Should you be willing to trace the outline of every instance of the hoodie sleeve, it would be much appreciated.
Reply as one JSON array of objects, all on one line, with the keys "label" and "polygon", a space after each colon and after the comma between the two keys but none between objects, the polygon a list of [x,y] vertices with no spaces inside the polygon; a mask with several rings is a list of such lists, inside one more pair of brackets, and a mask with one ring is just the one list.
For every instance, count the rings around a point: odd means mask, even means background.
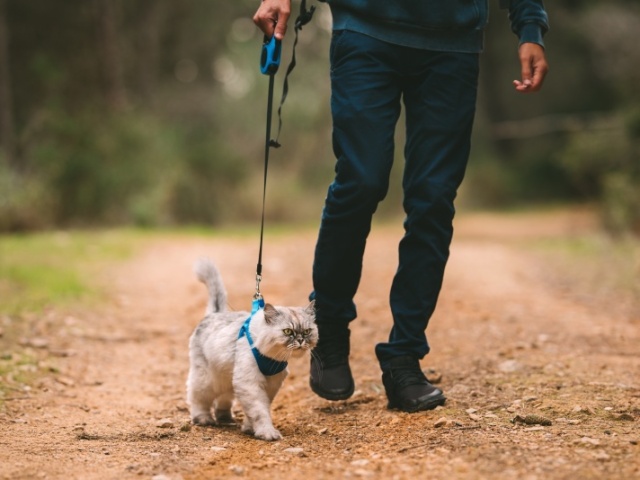
[{"label": "hoodie sleeve", "polygon": [[511,0],[509,3],[509,19],[511,23],[511,29],[519,37],[519,43],[535,43],[544,46],[543,37],[549,28],[548,19],[542,0]]}]

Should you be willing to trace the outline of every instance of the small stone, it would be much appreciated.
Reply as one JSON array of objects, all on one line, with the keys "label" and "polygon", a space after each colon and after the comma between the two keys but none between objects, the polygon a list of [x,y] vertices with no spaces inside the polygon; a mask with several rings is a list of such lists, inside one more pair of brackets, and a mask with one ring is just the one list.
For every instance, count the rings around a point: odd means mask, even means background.
[{"label": "small stone", "polygon": [[304,453],[304,449],[300,447],[289,447],[291,448],[284,449],[284,452],[296,455],[301,455]]},{"label": "small stone", "polygon": [[27,339],[22,342],[25,346],[29,346],[34,348],[41,349],[47,348],[49,344],[49,341],[45,338],[39,337],[35,337],[33,338]]},{"label": "small stone", "polygon": [[449,420],[445,417],[441,417],[434,423],[434,427],[439,428],[444,426],[448,424]]},{"label": "small stone", "polygon": [[442,380],[442,373],[432,368],[430,368],[422,372],[427,376],[429,382],[433,384],[439,384]]},{"label": "small stone", "polygon": [[623,414],[615,415],[614,418],[615,420],[622,421],[633,421],[635,420],[634,416],[628,413],[621,413]]},{"label": "small stone", "polygon": [[478,415],[471,413],[470,412],[469,417],[470,419],[476,421],[480,421],[482,417]]},{"label": "small stone", "polygon": [[74,386],[75,384],[74,380],[70,378],[62,376],[57,376],[56,378],[55,376],[55,381],[65,386],[70,387]]},{"label": "small stone", "polygon": [[524,429],[524,431],[530,432],[535,431],[540,431],[544,430],[544,427],[540,426],[536,426],[532,427],[529,427]]},{"label": "small stone", "polygon": [[351,465],[361,467],[366,466],[369,462],[369,460],[365,459],[359,459],[351,462]]},{"label": "small stone", "polygon": [[156,427],[161,428],[173,428],[174,424],[172,420],[168,418],[165,418],[160,420],[156,423]]},{"label": "small stone", "polygon": [[580,443],[597,446],[600,445],[600,441],[597,439],[592,438],[588,437],[585,436],[580,439]]},{"label": "small stone", "polygon": [[580,405],[576,405],[572,410],[573,413],[583,413],[589,415],[591,415],[595,412],[589,407],[584,407]]},{"label": "small stone", "polygon": [[217,446],[213,446],[209,448],[211,449],[209,450],[216,452],[221,452],[226,450],[226,448],[224,447]]},{"label": "small stone", "polygon": [[243,475],[245,471],[246,470],[242,467],[237,465],[230,465],[228,469],[233,473],[237,475]]},{"label": "small stone", "polygon": [[610,455],[605,452],[605,451],[600,450],[596,452],[595,451],[594,457],[596,460],[604,462],[605,461],[607,461],[611,459]]},{"label": "small stone", "polygon": [[318,434],[326,434],[328,432],[328,428],[327,427],[323,427],[325,428],[322,428],[318,430]]},{"label": "small stone", "polygon": [[506,360],[508,361],[501,362],[498,366],[498,368],[501,372],[506,373],[512,373],[517,371],[522,370],[523,366],[521,363],[515,360]]},{"label": "small stone", "polygon": [[374,475],[372,474],[374,473],[364,469],[356,469],[352,472],[355,476],[362,477],[368,477]]}]

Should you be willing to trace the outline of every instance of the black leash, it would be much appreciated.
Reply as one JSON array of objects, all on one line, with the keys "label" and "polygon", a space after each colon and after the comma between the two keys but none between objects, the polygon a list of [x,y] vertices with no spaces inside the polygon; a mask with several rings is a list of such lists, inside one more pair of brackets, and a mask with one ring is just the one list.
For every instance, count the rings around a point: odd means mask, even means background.
[{"label": "black leash", "polygon": [[316,8],[312,6],[307,10],[306,5],[306,0],[301,0],[300,13],[295,22],[295,36],[291,61],[288,66],[284,79],[282,96],[278,110],[278,116],[279,122],[277,135],[275,140],[271,139],[271,131],[273,103],[274,78],[279,67],[281,54],[281,43],[273,37],[264,41],[261,56],[260,68],[262,73],[269,76],[267,108],[266,134],[264,160],[264,173],[260,239],[258,261],[256,271],[256,291],[254,296],[255,300],[263,297],[260,292],[260,283],[262,279],[262,260],[265,213],[267,177],[270,147],[278,148],[282,145],[278,141],[282,126],[281,110],[288,94],[288,78],[296,65],[295,51],[298,41],[298,33],[312,18]]},{"label": "black leash", "polygon": [[287,97],[289,89],[288,82],[288,77],[295,67],[297,65],[295,52],[298,41],[299,31],[301,31],[303,26],[310,22],[316,9],[313,5],[307,10],[306,5],[306,0],[301,0],[300,8],[300,12],[297,18],[296,18],[294,31],[295,35],[292,51],[292,57],[286,72],[283,84],[283,90],[281,99],[278,110],[278,118],[279,122],[278,127],[278,132],[275,140],[271,140],[270,145],[277,149],[281,146],[278,141],[282,126],[282,118],[281,113],[282,107]]},{"label": "black leash", "polygon": [[266,128],[266,134],[264,160],[263,193],[259,253],[256,274],[256,291],[253,299],[258,299],[262,298],[260,291],[260,284],[262,277],[262,259],[264,228],[267,176],[269,157],[269,151],[271,146],[271,130],[273,102],[274,78],[279,66],[281,51],[281,43],[273,37],[271,40],[265,39],[262,50],[260,67],[262,73],[269,76]]}]

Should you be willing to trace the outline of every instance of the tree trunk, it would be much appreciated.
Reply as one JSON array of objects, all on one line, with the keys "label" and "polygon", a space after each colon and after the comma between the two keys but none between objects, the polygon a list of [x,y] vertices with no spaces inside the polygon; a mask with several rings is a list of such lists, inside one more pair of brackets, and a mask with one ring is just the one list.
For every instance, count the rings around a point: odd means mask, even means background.
[{"label": "tree trunk", "polygon": [[117,23],[116,4],[115,0],[95,0],[98,17],[98,42],[101,62],[102,66],[106,103],[108,108],[113,111],[120,111],[126,108],[127,104],[126,92],[124,84],[122,58],[120,53]]},{"label": "tree trunk", "polygon": [[13,112],[12,95],[10,75],[8,40],[9,35],[7,27],[5,5],[5,0],[0,0],[0,145],[3,155],[10,166],[15,166],[16,159],[15,142],[15,133],[13,119]]},{"label": "tree trunk", "polygon": [[136,63],[138,82],[138,87],[140,95],[149,106],[154,107],[154,102],[159,68],[160,40],[160,36],[163,24],[166,14],[166,8],[167,2],[160,0],[138,0],[142,2],[142,12],[139,19],[138,28],[138,45],[136,59]]}]

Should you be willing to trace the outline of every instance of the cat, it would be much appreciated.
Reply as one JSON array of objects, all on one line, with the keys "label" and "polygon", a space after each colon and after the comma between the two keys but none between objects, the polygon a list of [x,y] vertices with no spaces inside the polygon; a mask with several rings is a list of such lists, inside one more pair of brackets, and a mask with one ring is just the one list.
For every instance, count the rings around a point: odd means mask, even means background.
[{"label": "cat", "polygon": [[233,399],[237,399],[244,413],[242,431],[263,440],[273,441],[283,438],[273,424],[270,411],[271,404],[287,375],[286,362],[291,356],[300,356],[314,348],[318,340],[318,332],[315,322],[315,310],[313,301],[306,307],[276,307],[261,300],[254,300],[253,312],[228,311],[226,293],[219,271],[209,259],[200,259],[195,266],[196,277],[208,288],[209,296],[204,318],[195,329],[190,338],[189,345],[190,366],[187,382],[187,395],[192,423],[200,426],[235,425],[231,410]]}]

